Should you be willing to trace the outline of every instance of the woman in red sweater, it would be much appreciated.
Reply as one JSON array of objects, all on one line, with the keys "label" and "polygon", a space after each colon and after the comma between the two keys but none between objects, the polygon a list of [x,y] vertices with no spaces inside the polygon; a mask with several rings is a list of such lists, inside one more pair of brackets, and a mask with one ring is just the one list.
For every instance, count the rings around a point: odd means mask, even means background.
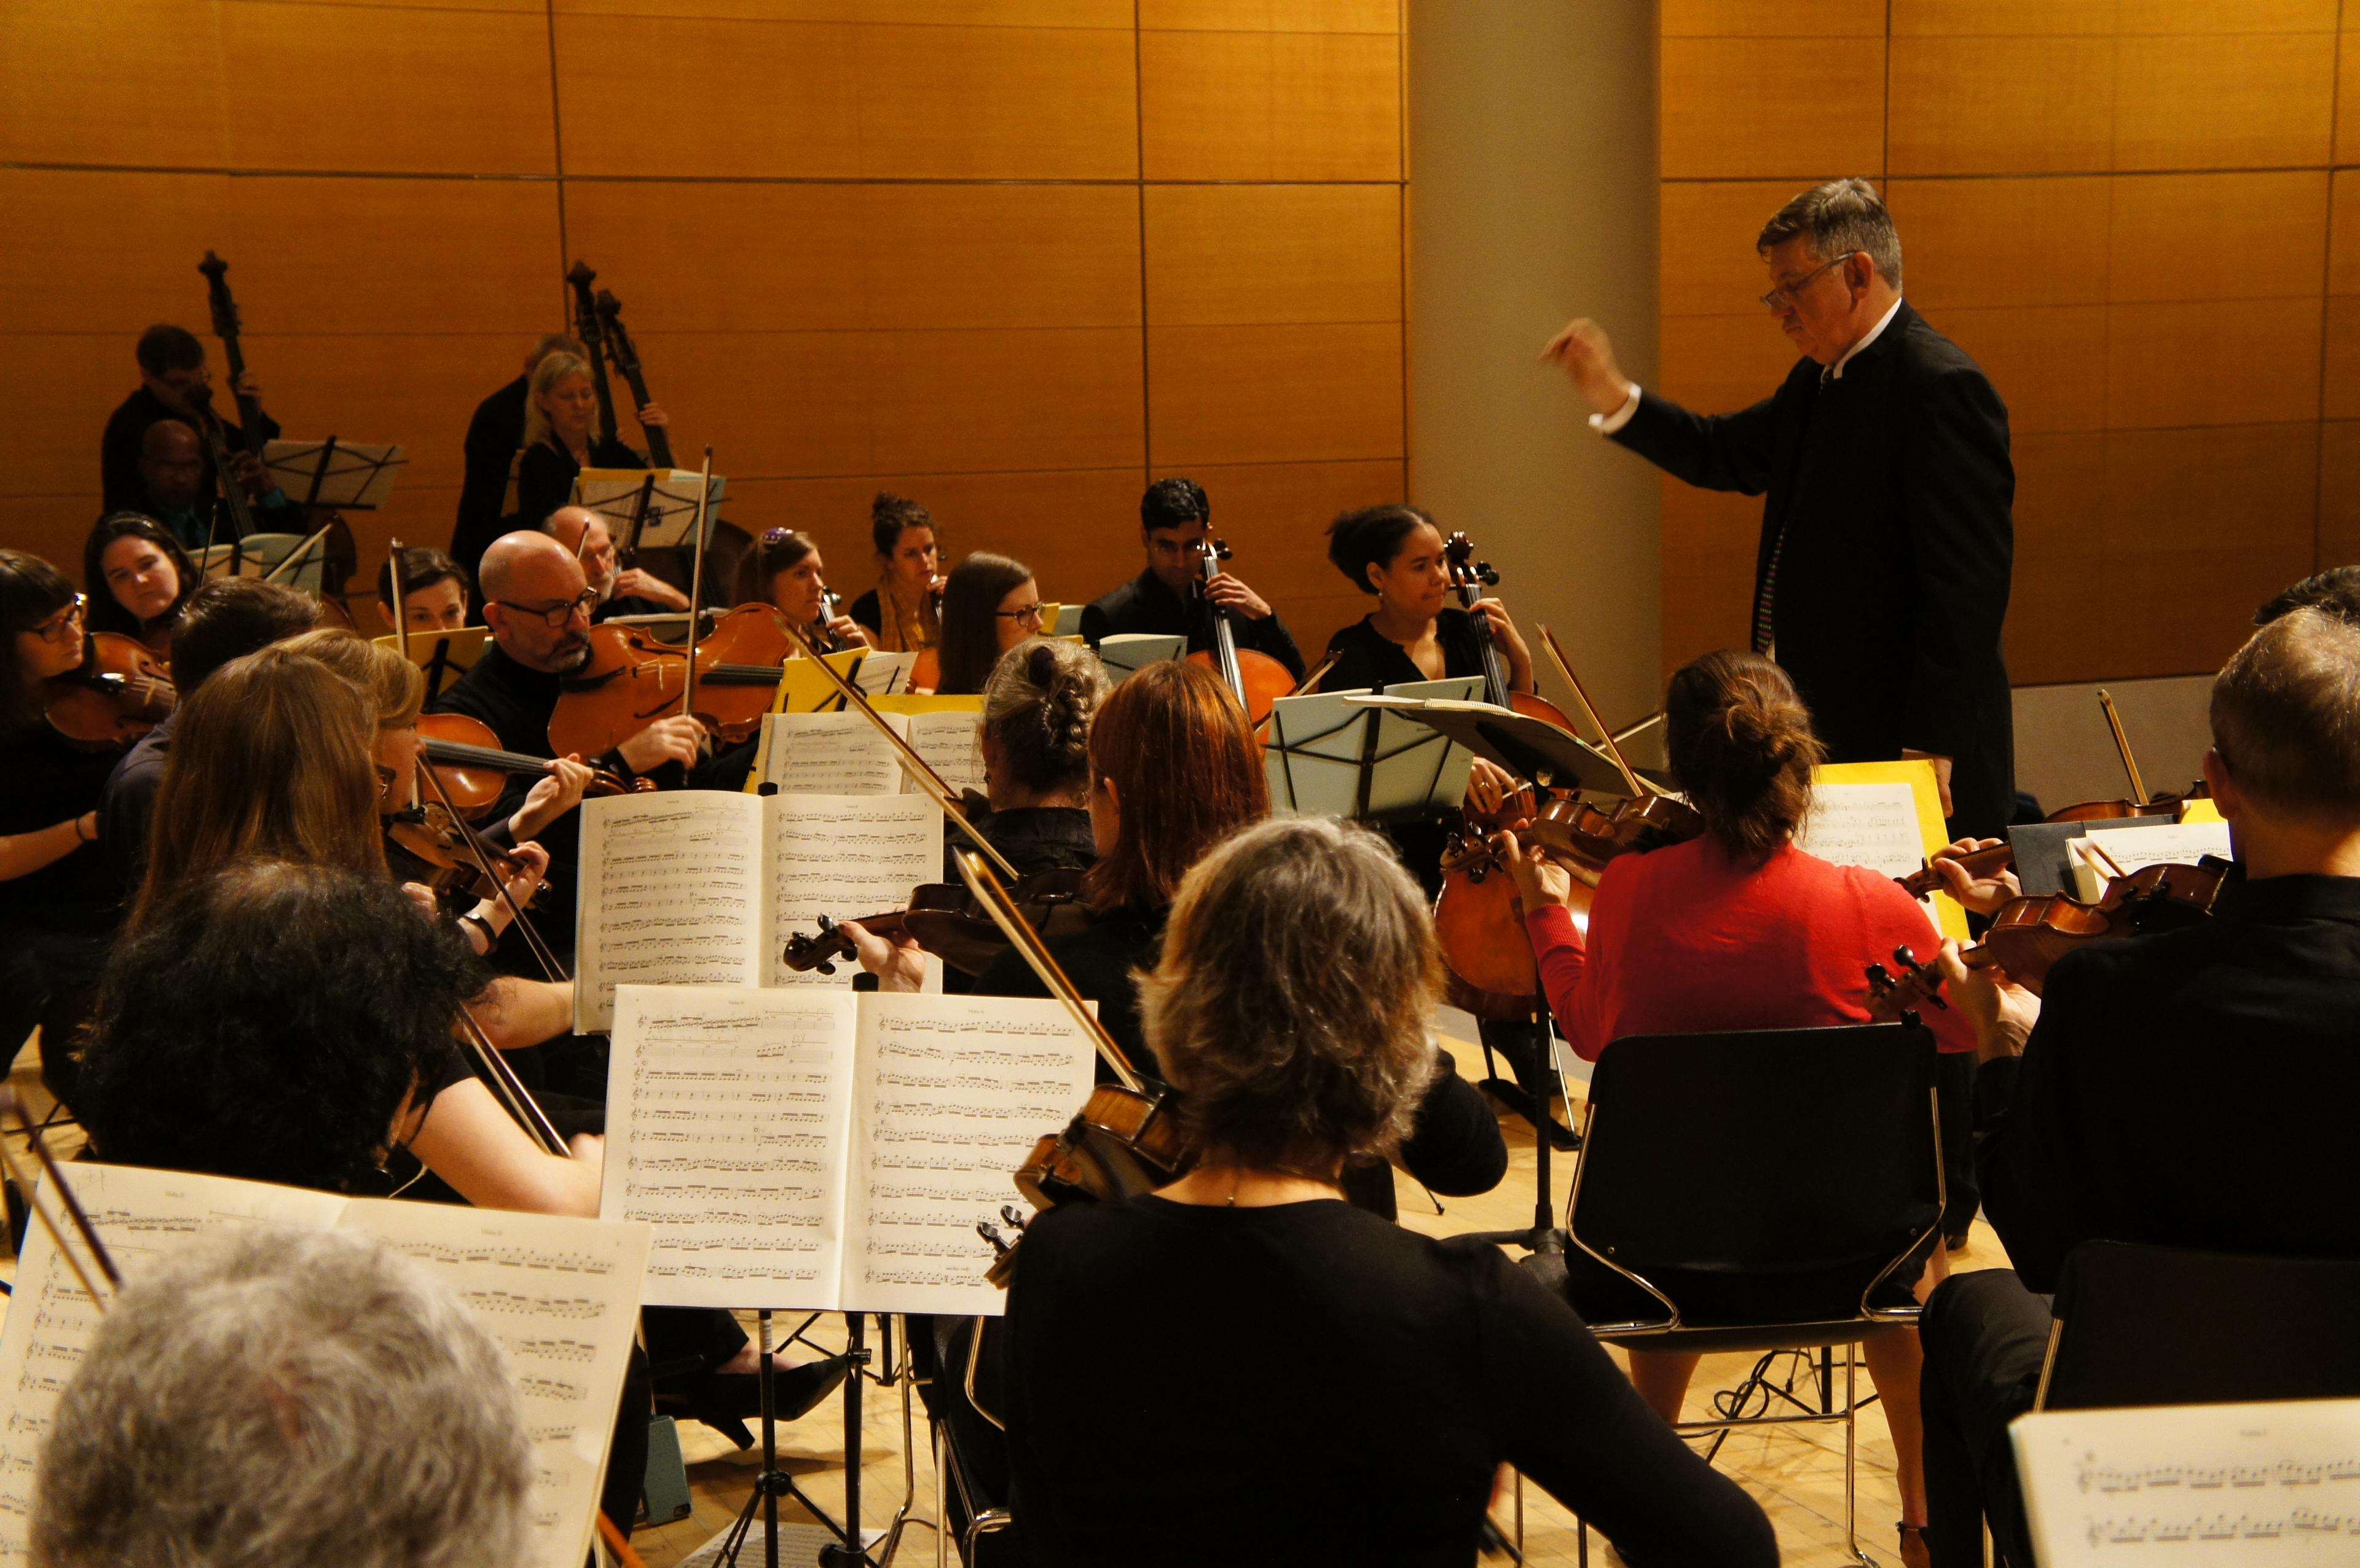
[{"label": "woman in red sweater", "polygon": [[[1888,876],[1818,858],[1791,842],[1809,806],[1812,768],[1823,753],[1789,678],[1772,661],[1748,652],[1719,651],[1692,661],[1671,679],[1665,709],[1668,762],[1707,829],[1697,840],[1611,861],[1597,886],[1585,939],[1567,904],[1570,876],[1538,855],[1508,845],[1546,995],[1567,1040],[1590,1061],[1612,1040],[1638,1035],[1867,1023],[1865,966],[1905,946],[1932,963],[1941,940],[1924,909]],[[1868,1336],[1863,1353],[1894,1433],[1906,1561],[1923,1561],[1915,1535],[1926,1518],[1918,1404],[1919,1347],[1914,1329],[1893,1328]],[[1632,1378],[1644,1399],[1666,1421],[1677,1421],[1697,1355],[1633,1351]],[[1973,1033],[1956,1011],[1927,1015],[1944,1052],[1973,1052]],[[1920,1295],[1948,1273],[1940,1247],[1936,1248]]]}]

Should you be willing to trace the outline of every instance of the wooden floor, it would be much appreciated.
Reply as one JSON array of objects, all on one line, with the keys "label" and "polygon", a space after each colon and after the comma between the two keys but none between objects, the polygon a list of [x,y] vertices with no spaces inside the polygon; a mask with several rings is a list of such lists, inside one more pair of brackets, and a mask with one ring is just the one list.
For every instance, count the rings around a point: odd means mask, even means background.
[{"label": "wooden floor", "polygon": [[[1716,1462],[1761,1502],[1777,1528],[1785,1563],[1796,1568],[1828,1568],[1845,1563],[1841,1428],[1801,1427],[1730,1435]],[[933,1530],[919,1522],[934,1518],[934,1469],[923,1413],[911,1399],[908,1445],[904,1446],[902,1387],[863,1388],[861,1523],[870,1530],[890,1524],[906,1497],[911,1503],[901,1561],[932,1563],[938,1547]],[[742,1453],[699,1423],[679,1427],[695,1508],[689,1519],[636,1532],[632,1544],[650,1568],[672,1568],[728,1527],[748,1498],[760,1466],[759,1449]],[[1448,1200],[1442,1214],[1416,1184],[1396,1175],[1403,1224],[1436,1236],[1527,1227],[1532,1217],[1535,1168],[1533,1138],[1519,1117],[1502,1116],[1512,1160],[1508,1176],[1495,1191],[1477,1198]],[[779,1432],[781,1467],[817,1506],[842,1519],[846,1475],[844,1400],[839,1396]],[[1860,1541],[1879,1563],[1896,1563],[1892,1523],[1899,1518],[1890,1439],[1878,1409],[1872,1405],[1860,1420]],[[1524,1490],[1524,1537],[1529,1563],[1571,1564],[1579,1561],[1570,1515],[1535,1487]],[[1742,1382],[1758,1358],[1750,1355],[1707,1356],[1688,1397],[1689,1415],[1709,1414],[1712,1394]],[[1968,1249],[1950,1256],[1952,1270],[2007,1266],[1995,1235],[1978,1219]],[[46,1105],[28,1049],[9,1080],[36,1106]],[[814,1322],[806,1336],[826,1352],[843,1348],[843,1320],[831,1317]],[[1554,1205],[1560,1224],[1571,1164],[1561,1157],[1554,1162]],[[1480,1051],[1450,1040],[1466,1076],[1482,1077]],[[773,1321],[781,1336],[803,1322],[802,1314],[781,1314]],[[1495,1516],[1513,1536],[1513,1505],[1504,1502]],[[1599,1538],[1591,1536],[1591,1562],[1608,1563]],[[809,1518],[791,1504],[781,1509],[782,1522]],[[60,1153],[80,1144],[70,1132],[59,1146]],[[758,1538],[745,1563],[761,1563]],[[1811,1399],[1815,1390],[1797,1382],[1797,1396]]]}]

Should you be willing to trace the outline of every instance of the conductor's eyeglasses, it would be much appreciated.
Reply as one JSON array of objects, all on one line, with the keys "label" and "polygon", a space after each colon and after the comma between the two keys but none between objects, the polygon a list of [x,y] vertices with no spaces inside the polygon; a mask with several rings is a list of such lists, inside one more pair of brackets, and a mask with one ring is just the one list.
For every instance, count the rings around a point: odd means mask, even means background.
[{"label": "conductor's eyeglasses", "polygon": [[577,598],[551,605],[527,605],[503,600],[491,601],[519,615],[536,617],[552,629],[563,628],[577,610],[587,620],[601,601],[595,589],[586,589]]},{"label": "conductor's eyeglasses", "polygon": [[1780,285],[1759,298],[1759,302],[1771,311],[1781,311],[1788,308],[1800,291],[1821,275],[1843,264],[1859,252],[1849,250],[1789,283]]}]

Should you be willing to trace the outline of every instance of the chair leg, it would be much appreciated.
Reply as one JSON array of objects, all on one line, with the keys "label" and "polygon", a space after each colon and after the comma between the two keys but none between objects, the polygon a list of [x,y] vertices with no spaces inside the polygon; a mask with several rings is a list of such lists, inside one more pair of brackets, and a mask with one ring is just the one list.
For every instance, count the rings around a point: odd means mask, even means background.
[{"label": "chair leg", "polygon": [[1864,1568],[1879,1567],[1861,1548],[1857,1540],[1857,1437],[1856,1359],[1852,1346],[1846,1345],[1844,1424],[1845,1440],[1844,1477],[1847,1547],[1851,1558]]},{"label": "chair leg", "polygon": [[944,1440],[940,1423],[929,1418],[934,1474],[934,1493],[937,1548],[937,1568],[948,1568],[949,1526],[944,1475]]}]

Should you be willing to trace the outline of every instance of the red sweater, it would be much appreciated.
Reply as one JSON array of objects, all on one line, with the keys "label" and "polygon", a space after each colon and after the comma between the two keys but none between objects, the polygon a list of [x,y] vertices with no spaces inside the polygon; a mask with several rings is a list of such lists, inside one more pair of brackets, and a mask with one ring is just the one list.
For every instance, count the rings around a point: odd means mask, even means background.
[{"label": "red sweater", "polygon": [[[1827,1026],[1867,1021],[1865,967],[1907,944],[1921,961],[1931,961],[1941,941],[1928,915],[1892,878],[1858,866],[1838,866],[1787,844],[1755,866],[1739,865],[1706,838],[1647,853],[1624,855],[1610,862],[1598,885],[1586,941],[1568,909],[1546,907],[1525,917],[1546,994],[1564,1035],[1584,1060],[1595,1060],[1607,1042],[1632,1035]],[[1974,1050],[1972,1031],[1957,1011],[1927,1007],[1920,1011],[1943,1052]]]}]

